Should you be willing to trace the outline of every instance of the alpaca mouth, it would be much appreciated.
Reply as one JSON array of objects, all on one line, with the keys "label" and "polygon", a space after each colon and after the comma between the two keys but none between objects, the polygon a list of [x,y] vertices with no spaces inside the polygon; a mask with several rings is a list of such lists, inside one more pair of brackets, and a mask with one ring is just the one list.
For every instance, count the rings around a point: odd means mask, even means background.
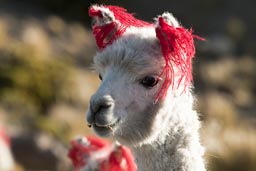
[{"label": "alpaca mouth", "polygon": [[96,127],[108,129],[112,131],[113,131],[113,127],[117,124],[116,123],[108,125],[100,125],[96,123],[95,124],[94,122],[93,127]]},{"label": "alpaca mouth", "polygon": [[98,135],[106,137],[106,136],[110,136],[114,131],[114,130],[119,122],[120,120],[119,118],[118,120],[111,124],[105,125],[101,125],[97,123],[89,124],[88,126],[93,128],[94,130]]}]

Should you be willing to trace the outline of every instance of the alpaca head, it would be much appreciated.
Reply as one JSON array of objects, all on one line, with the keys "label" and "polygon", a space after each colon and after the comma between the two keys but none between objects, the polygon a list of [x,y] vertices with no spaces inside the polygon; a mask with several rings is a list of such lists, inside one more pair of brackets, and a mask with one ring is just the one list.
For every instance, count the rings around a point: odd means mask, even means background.
[{"label": "alpaca head", "polygon": [[157,18],[155,25],[136,19],[123,8],[112,6],[92,6],[89,11],[89,15],[96,21],[93,27],[93,32],[100,50],[96,55],[94,59],[94,66],[102,82],[96,93],[91,97],[89,109],[87,115],[87,121],[98,135],[108,137],[112,137],[122,143],[129,145],[134,145],[142,142],[151,137],[157,136],[157,130],[161,127],[170,108],[175,101],[176,97],[182,94],[189,94],[189,90],[191,81],[191,59],[194,55],[193,34],[179,25],[177,21],[170,13],[165,13]]}]

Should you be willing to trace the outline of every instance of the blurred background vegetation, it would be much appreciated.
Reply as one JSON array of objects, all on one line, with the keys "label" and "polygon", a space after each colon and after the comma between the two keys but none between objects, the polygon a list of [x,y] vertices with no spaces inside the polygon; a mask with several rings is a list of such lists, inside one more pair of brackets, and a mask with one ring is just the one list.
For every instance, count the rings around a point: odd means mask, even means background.
[{"label": "blurred background vegetation", "polygon": [[122,6],[135,13],[137,17],[148,21],[164,11],[170,11],[188,28],[193,27],[195,33],[208,39],[204,42],[197,42],[197,57],[194,62],[194,72],[195,90],[198,100],[195,106],[200,111],[203,122],[202,131],[202,140],[207,149],[206,157],[208,161],[208,168],[212,171],[256,171],[256,165],[256,40],[256,17],[255,13],[256,1],[252,0],[197,0],[189,1],[181,0],[135,1],[99,0],[90,1],[86,0],[0,0],[0,124],[6,127],[12,141],[12,150],[15,158],[17,171],[28,170],[43,170],[70,171],[71,167],[66,155],[69,141],[76,136],[90,134],[84,119],[90,95],[95,91],[99,83],[97,76],[90,69],[93,56],[97,49],[90,28],[90,21],[87,14],[87,10],[90,4],[95,3],[113,4]]}]

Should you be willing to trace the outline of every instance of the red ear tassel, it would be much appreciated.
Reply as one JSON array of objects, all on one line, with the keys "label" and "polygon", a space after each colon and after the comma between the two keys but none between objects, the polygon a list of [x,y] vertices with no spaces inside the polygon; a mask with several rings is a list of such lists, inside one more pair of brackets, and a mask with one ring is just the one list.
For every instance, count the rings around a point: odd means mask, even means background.
[{"label": "red ear tassel", "polygon": [[137,169],[137,167],[135,163],[134,158],[130,150],[130,149],[127,148],[121,145],[122,146],[115,147],[115,148],[109,156],[107,160],[105,160],[101,165],[101,167],[100,171],[136,171]]},{"label": "red ear tassel", "polygon": [[137,167],[134,161],[135,161],[135,160],[131,151],[129,151],[131,150],[127,148],[124,146],[119,147],[121,148],[123,155],[127,162],[127,171],[136,171],[137,169]]},{"label": "red ear tassel", "polygon": [[[95,37],[97,45],[101,49],[105,48],[107,45],[111,44],[125,32],[127,28],[131,26],[138,27],[152,26],[152,24],[136,19],[133,15],[127,12],[126,9],[116,6],[91,6],[89,10],[89,16],[94,17],[98,17],[98,19],[102,21],[101,25],[97,25],[97,24],[93,26],[93,33]],[[112,21],[109,21],[112,19],[107,15],[113,15]],[[104,24],[104,16],[107,20],[106,24],[105,22]]]},{"label": "red ear tassel", "polygon": [[72,141],[71,144],[72,145],[68,153],[69,158],[71,159],[74,167],[74,171],[78,171],[83,167],[87,165],[90,158],[93,153],[100,150],[110,148],[111,146],[111,144],[109,142],[99,138],[90,136],[88,137],[84,137],[88,144],[83,144],[83,138],[77,139]]},{"label": "red ear tassel", "polygon": [[[184,79],[184,88],[183,93],[189,87],[192,81],[192,58],[194,57],[195,51],[194,42],[194,38],[204,40],[199,37],[192,34],[192,30],[188,30],[182,27],[175,27],[170,25],[165,21],[163,17],[159,17],[158,21],[159,25],[156,29],[156,35],[159,40],[161,47],[162,53],[164,57],[165,61],[165,66],[161,74],[165,74],[165,80],[162,86],[157,95],[156,100],[157,102],[161,98],[165,97],[169,87],[172,86],[172,88],[178,88]],[[173,64],[178,68],[180,76],[178,80],[177,87],[174,87],[174,73]]]}]

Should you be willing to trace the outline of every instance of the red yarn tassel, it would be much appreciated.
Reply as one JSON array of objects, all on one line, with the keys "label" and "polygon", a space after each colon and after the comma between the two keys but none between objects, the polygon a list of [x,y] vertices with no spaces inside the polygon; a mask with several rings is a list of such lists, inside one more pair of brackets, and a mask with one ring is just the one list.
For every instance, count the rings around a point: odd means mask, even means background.
[{"label": "red yarn tassel", "polygon": [[134,158],[131,152],[128,148],[121,145],[116,147],[115,148],[109,156],[109,157],[107,160],[103,161],[101,167],[100,171],[136,171],[137,169],[137,167],[135,163]]},{"label": "red yarn tassel", "polygon": [[123,146],[119,147],[121,148],[123,155],[127,162],[127,171],[135,171],[137,170],[137,166],[134,161],[135,161],[135,160],[131,151],[127,147]]},{"label": "red yarn tassel", "polygon": [[108,17],[106,13],[103,15],[104,11],[100,8],[104,9],[104,8],[109,10],[114,16],[114,17],[113,21],[107,23],[103,23],[104,24],[102,25],[94,25],[93,28],[93,33],[95,37],[97,45],[101,49],[105,48],[108,45],[113,43],[113,41],[120,37],[126,30],[127,28],[132,26],[137,27],[153,26],[152,25],[152,24],[137,19],[131,14],[126,11],[126,9],[116,6],[91,6],[89,10],[89,16],[94,17],[98,17],[98,19],[102,19],[103,22],[104,22],[104,17]]},{"label": "red yarn tassel", "polygon": [[[165,73],[165,79],[163,84],[156,97],[156,102],[161,98],[165,97],[170,86],[174,89],[178,89],[182,81],[185,83],[183,93],[189,87],[192,81],[192,58],[194,57],[195,51],[194,42],[194,38],[203,40],[204,39],[192,34],[192,30],[188,30],[182,27],[175,27],[170,25],[165,21],[163,17],[159,17],[158,21],[159,25],[156,29],[156,35],[160,42],[162,53],[164,57],[165,61],[165,66],[162,71],[161,76]],[[178,68],[180,74],[180,78],[178,80],[177,87],[174,87],[174,71],[173,64]]]},{"label": "red yarn tassel", "polygon": [[91,156],[94,152],[99,150],[106,149],[111,147],[111,144],[107,141],[103,141],[105,140],[96,137],[90,136],[88,137],[86,137],[85,140],[88,141],[88,144],[83,144],[82,140],[84,139],[82,138],[71,141],[71,147],[68,153],[69,158],[71,159],[74,167],[74,171],[80,171],[80,169],[88,164],[89,163],[87,163]]}]

